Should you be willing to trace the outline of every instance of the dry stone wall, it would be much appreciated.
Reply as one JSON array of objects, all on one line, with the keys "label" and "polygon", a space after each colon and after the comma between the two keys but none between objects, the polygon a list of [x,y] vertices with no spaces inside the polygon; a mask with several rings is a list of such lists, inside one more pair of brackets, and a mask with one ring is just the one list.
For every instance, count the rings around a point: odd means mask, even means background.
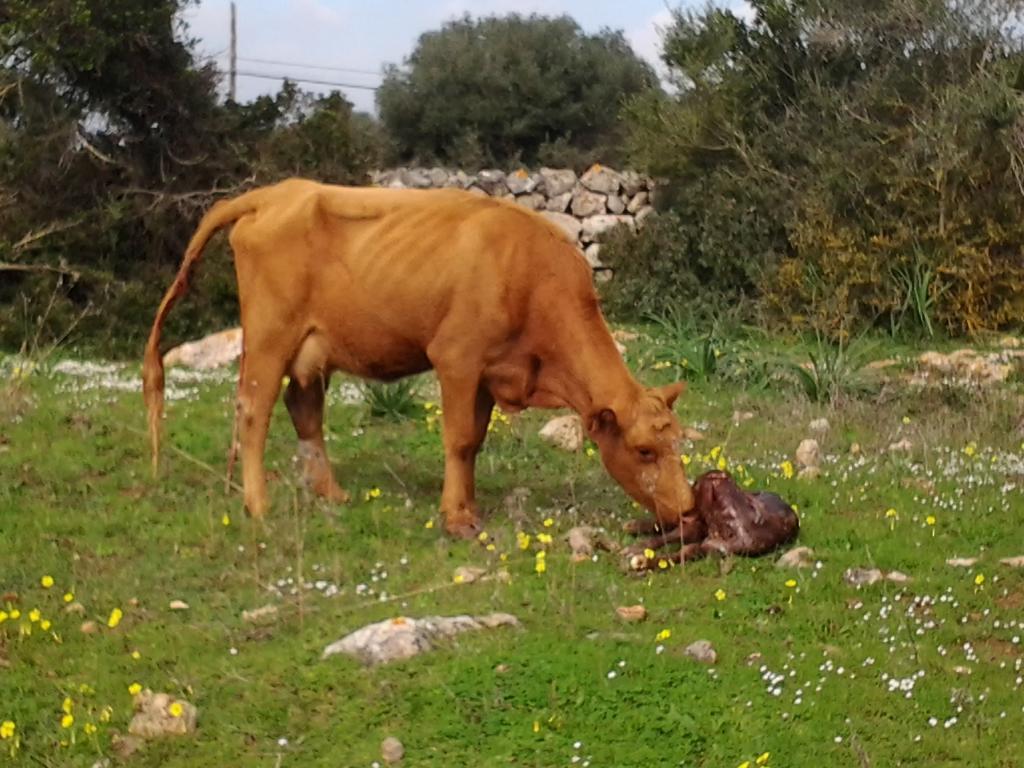
[{"label": "dry stone wall", "polygon": [[542,168],[536,171],[518,169],[507,173],[501,170],[489,169],[472,174],[440,168],[400,168],[374,172],[370,182],[379,187],[420,189],[443,188],[460,188],[476,194],[502,198],[539,212],[560,226],[579,246],[594,269],[602,272],[606,269],[599,259],[601,236],[618,225],[624,225],[635,231],[653,212],[655,185],[652,179],[632,171],[619,171],[595,164],[580,176],[570,169]]}]

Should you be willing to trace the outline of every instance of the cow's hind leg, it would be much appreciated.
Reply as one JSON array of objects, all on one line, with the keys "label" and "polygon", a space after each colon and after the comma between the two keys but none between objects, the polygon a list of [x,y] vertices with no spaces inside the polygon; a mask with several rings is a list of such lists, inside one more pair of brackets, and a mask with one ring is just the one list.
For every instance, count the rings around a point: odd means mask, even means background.
[{"label": "cow's hind leg", "polygon": [[315,493],[333,502],[344,503],[349,500],[349,494],[336,482],[327,456],[323,433],[324,403],[328,377],[322,374],[302,383],[297,375],[291,379],[286,389],[284,399],[298,437],[298,453],[305,481]]},{"label": "cow's hind leg", "polygon": [[263,518],[268,506],[265,469],[263,464],[265,444],[272,408],[279,395],[286,362],[286,355],[276,348],[251,346],[246,349],[238,403],[244,496],[246,508],[254,518]]},{"label": "cow's hind leg", "polygon": [[455,373],[439,368],[437,372],[442,394],[443,422],[443,439],[445,454],[445,471],[440,510],[444,513],[446,531],[451,535],[467,538],[473,537],[480,531],[480,518],[475,499],[475,458],[484,440],[494,404],[494,400],[488,389],[483,385],[479,373]]}]

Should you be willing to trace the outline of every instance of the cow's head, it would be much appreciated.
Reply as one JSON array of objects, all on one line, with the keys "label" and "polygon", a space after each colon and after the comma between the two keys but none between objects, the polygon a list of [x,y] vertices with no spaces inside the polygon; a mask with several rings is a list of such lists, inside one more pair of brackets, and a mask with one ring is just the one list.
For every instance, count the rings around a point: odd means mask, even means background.
[{"label": "cow's head", "polygon": [[659,388],[639,389],[634,397],[613,407],[601,408],[590,415],[587,426],[589,435],[599,447],[603,463],[608,471],[631,496],[653,513],[664,527],[675,527],[682,516],[694,508],[694,496],[681,462],[679,450],[682,430],[671,406],[686,387],[683,382]]}]

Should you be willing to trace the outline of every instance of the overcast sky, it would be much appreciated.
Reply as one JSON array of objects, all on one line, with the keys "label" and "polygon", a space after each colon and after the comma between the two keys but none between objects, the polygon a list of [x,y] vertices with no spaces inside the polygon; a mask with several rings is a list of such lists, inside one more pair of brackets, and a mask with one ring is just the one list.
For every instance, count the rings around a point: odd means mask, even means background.
[{"label": "overcast sky", "polygon": [[[401,64],[413,48],[419,35],[467,12],[474,16],[520,12],[571,16],[589,33],[604,27],[623,30],[637,53],[657,65],[660,38],[657,30],[670,20],[670,7],[704,4],[701,0],[539,0],[237,0],[239,72],[320,80],[372,87],[380,82],[378,74],[386,63]],[[198,38],[200,53],[214,58],[226,71],[229,40],[230,0],[203,0],[186,15],[192,35]],[[247,75],[238,77],[238,100],[278,91],[280,80],[258,78]],[[373,111],[373,91],[354,88],[340,88],[359,110]],[[258,62],[252,59],[358,70],[362,72],[309,68]],[[329,91],[331,86],[300,83],[308,91]],[[718,4],[742,8],[744,0],[718,0]]]}]

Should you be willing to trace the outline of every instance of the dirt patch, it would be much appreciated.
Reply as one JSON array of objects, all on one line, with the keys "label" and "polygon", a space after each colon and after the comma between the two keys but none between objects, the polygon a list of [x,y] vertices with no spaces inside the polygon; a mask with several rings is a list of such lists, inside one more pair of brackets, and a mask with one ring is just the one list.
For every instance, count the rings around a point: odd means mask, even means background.
[{"label": "dirt patch", "polygon": [[995,602],[998,607],[1005,610],[1019,610],[1024,607],[1024,591],[1015,591],[1007,595],[997,598]]},{"label": "dirt patch", "polygon": [[977,641],[975,644],[979,657],[990,662],[995,662],[1019,658],[1022,654],[1020,646],[1016,645],[1009,641],[997,638],[987,638]]}]

